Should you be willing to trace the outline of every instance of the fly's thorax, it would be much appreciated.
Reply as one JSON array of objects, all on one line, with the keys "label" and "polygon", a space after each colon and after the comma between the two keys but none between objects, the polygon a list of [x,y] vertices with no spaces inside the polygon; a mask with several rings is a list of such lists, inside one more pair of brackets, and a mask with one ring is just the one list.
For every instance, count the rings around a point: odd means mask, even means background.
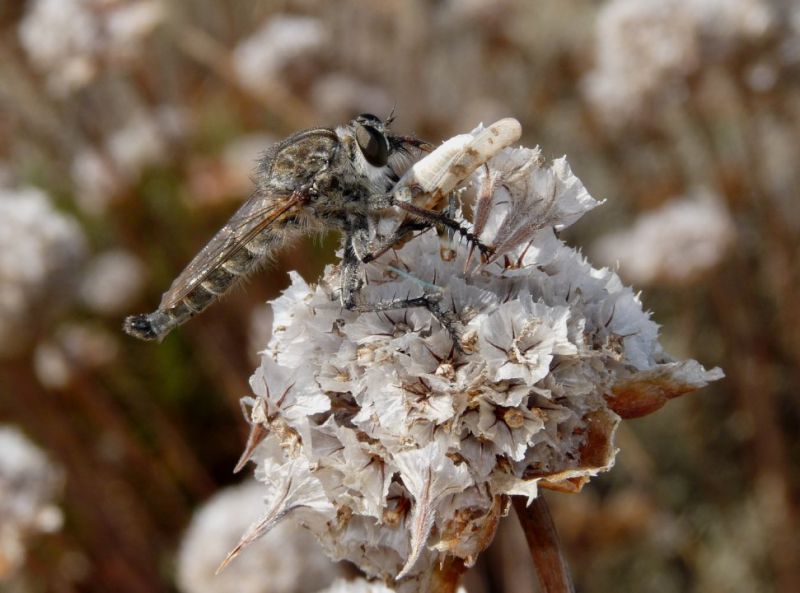
[{"label": "fly's thorax", "polygon": [[271,147],[260,160],[256,172],[256,183],[263,191],[293,192],[310,186],[319,173],[329,168],[339,153],[340,143],[338,136],[333,130],[322,128],[298,133]]},{"label": "fly's thorax", "polygon": [[333,167],[317,175],[314,182],[314,196],[310,201],[307,209],[322,218],[345,216],[351,212],[367,211],[369,206],[369,197],[377,191],[373,184],[362,175],[357,174],[349,164],[344,164],[340,167]]},{"label": "fly's thorax", "polygon": [[337,128],[336,132],[339,139],[338,149],[326,168],[317,171],[313,178],[308,203],[304,209],[310,214],[316,217],[323,227],[338,228],[354,214],[362,215],[374,210],[372,204],[376,199],[380,200],[388,191],[393,182],[392,173],[388,166],[376,167],[368,163],[362,155],[353,135],[352,129],[350,125]]}]

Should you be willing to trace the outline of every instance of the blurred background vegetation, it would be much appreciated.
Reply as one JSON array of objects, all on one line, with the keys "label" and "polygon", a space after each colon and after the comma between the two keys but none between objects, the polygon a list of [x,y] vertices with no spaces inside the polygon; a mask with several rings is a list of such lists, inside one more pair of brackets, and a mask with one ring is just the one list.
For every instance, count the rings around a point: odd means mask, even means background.
[{"label": "blurred background vegetation", "polygon": [[[293,268],[312,282],[334,255],[338,237],[313,238],[282,254],[276,264],[160,344],[136,342],[119,330],[124,315],[152,310],[175,275],[248,195],[253,161],[270,143],[304,127],[338,124],[361,112],[398,115],[394,128],[435,142],[505,115],[522,121],[525,145],[541,145],[549,159],[564,154],[593,196],[607,203],[585,217],[567,237],[598,265],[618,265],[623,279],[643,289],[642,300],[663,328],[663,344],[674,356],[724,368],[728,378],[621,428],[617,466],[575,495],[548,495],[580,592],[800,591],[798,510],[800,429],[800,203],[800,6],[791,0],[573,0],[389,0],[220,2],[215,0],[7,0],[0,3],[0,425],[15,426],[42,449],[64,480],[50,492],[62,515],[61,528],[40,530],[2,510],[3,487],[22,491],[31,484],[0,480],[0,536],[14,524],[27,553],[15,556],[0,546],[0,589],[12,591],[175,592],[175,562],[181,536],[198,504],[239,478],[231,473],[248,431],[238,405],[271,327],[267,300],[279,294]],[[535,590],[535,580],[513,516],[469,577],[470,593]]]}]

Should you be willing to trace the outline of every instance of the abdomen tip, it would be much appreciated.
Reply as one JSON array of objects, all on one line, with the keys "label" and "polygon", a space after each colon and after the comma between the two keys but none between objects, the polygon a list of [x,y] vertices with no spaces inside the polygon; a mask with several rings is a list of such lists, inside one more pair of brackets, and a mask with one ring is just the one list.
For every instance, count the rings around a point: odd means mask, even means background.
[{"label": "abdomen tip", "polygon": [[134,337],[144,340],[155,340],[158,336],[153,327],[148,315],[144,314],[140,314],[127,317],[123,324],[123,330],[128,334]]}]

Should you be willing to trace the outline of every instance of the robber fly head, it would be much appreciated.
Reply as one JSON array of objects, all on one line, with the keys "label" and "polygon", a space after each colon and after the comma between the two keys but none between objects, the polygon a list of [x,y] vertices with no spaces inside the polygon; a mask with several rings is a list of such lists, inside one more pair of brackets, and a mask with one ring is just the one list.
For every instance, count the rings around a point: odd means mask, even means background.
[{"label": "robber fly head", "polygon": [[359,115],[346,125],[338,128],[337,133],[344,144],[350,148],[352,161],[355,168],[368,177],[374,177],[380,174],[387,175],[392,182],[396,181],[405,171],[410,164],[419,159],[422,153],[429,152],[432,148],[429,144],[411,136],[402,136],[393,134],[389,127],[393,119],[392,115],[384,121],[372,114],[365,113]]}]

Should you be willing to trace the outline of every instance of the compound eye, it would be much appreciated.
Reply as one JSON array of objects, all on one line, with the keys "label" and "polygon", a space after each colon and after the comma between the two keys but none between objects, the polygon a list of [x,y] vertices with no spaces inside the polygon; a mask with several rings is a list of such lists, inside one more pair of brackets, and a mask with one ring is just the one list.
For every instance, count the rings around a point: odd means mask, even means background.
[{"label": "compound eye", "polygon": [[366,160],[372,165],[376,167],[384,167],[388,162],[388,143],[384,135],[372,126],[357,124],[355,132],[355,138],[360,149]]}]

